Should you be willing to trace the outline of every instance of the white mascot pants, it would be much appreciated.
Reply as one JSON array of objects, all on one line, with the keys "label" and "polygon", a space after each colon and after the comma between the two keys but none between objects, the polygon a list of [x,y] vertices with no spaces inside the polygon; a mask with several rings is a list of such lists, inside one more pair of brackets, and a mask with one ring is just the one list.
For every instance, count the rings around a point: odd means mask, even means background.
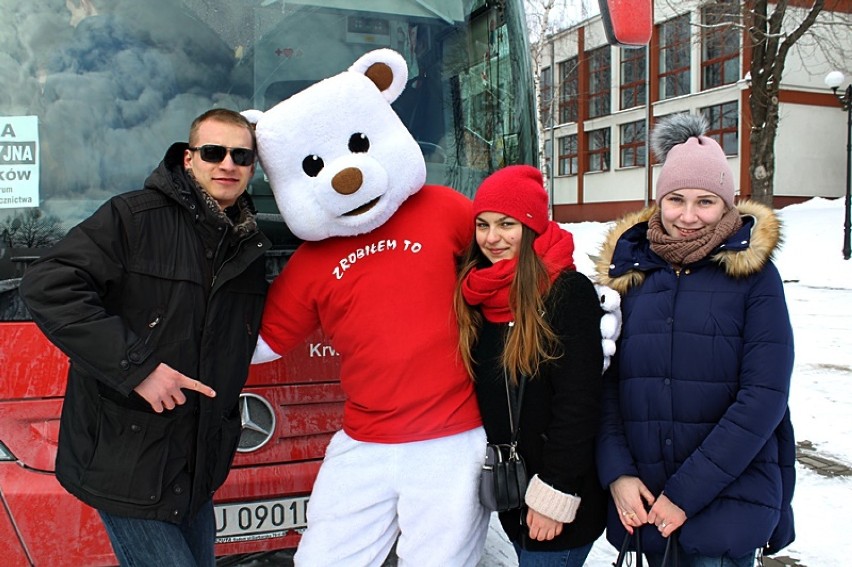
[{"label": "white mascot pants", "polygon": [[474,567],[482,556],[490,514],[479,504],[478,489],[480,472],[484,459],[486,436],[481,427],[457,435],[413,443],[383,444],[359,442],[340,431],[334,435],[326,451],[307,509],[308,527],[303,535],[295,557],[296,567],[369,567],[382,565],[398,536],[397,553],[400,567]]}]

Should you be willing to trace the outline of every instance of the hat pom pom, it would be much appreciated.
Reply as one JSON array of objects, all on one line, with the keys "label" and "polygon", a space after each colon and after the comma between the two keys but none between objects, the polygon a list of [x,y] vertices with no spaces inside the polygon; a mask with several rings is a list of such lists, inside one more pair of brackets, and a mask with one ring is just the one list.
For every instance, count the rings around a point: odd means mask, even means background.
[{"label": "hat pom pom", "polygon": [[670,150],[674,147],[685,142],[692,137],[700,137],[705,135],[709,127],[707,122],[703,115],[694,115],[686,113],[678,113],[663,120],[653,129],[650,140],[652,149],[655,155],[660,161],[664,162]]}]

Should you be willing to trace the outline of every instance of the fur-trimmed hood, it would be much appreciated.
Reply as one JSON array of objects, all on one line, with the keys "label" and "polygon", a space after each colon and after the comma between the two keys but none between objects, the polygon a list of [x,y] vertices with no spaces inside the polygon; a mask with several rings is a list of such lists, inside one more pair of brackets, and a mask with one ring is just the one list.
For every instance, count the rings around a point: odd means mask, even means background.
[{"label": "fur-trimmed hood", "polygon": [[[648,221],[658,209],[654,205],[639,211],[626,215],[616,222],[615,226],[607,233],[596,262],[596,272],[598,283],[611,287],[623,295],[632,287],[640,285],[644,280],[646,271],[664,266],[665,262],[650,251],[650,244],[646,237]],[[734,234],[711,255],[710,261],[720,264],[730,277],[741,278],[758,272],[770,259],[781,242],[781,222],[771,209],[754,201],[744,201],[736,205],[743,219],[743,227]]]}]

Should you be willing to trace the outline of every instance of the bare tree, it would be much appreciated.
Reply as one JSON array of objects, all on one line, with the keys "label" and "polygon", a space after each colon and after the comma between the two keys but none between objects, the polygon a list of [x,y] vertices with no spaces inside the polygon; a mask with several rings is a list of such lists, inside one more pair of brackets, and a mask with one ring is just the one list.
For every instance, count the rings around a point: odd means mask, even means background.
[{"label": "bare tree", "polygon": [[802,19],[793,26],[790,21],[794,16],[786,0],[778,0],[773,5],[767,0],[747,0],[746,23],[749,38],[752,43],[752,54],[749,70],[751,81],[751,88],[749,100],[752,121],[749,137],[751,152],[749,167],[752,188],[752,198],[772,207],[775,170],[775,141],[779,124],[779,96],[783,72],[790,50],[815,23],[825,4],[825,0],[813,0]]},{"label": "bare tree", "polygon": [[540,166],[546,166],[547,158],[543,133],[548,125],[545,116],[552,116],[552,107],[554,87],[552,78],[549,85],[542,85],[542,56],[547,43],[547,37],[556,30],[551,20],[551,15],[558,0],[525,0],[525,9],[530,46],[536,102],[537,130],[540,134],[538,138],[538,150]]},{"label": "bare tree", "polygon": [[[536,96],[538,133],[542,134],[546,129],[553,126],[546,122],[554,118],[556,100],[554,94],[558,91],[555,87],[556,75],[555,61],[550,62],[551,80],[549,85],[541,85],[544,51],[549,44],[550,37],[555,33],[589,17],[590,11],[597,9],[590,4],[596,4],[597,0],[526,0],[524,2],[533,71]],[[545,151],[545,136],[539,135],[539,162],[543,167],[547,162],[548,157]],[[553,167],[552,163],[547,167]]]},{"label": "bare tree", "polygon": [[0,232],[9,247],[35,248],[48,246],[53,244],[63,237],[61,218],[52,215],[44,216],[39,209],[33,208],[6,218],[0,225]]},{"label": "bare tree", "polygon": [[[832,6],[841,6],[849,0],[726,0],[709,0],[705,2],[684,2],[680,0],[653,0],[658,7],[662,2],[674,15],[700,4],[702,12],[713,14],[710,21],[694,22],[693,42],[702,42],[703,35],[714,28],[735,28],[745,40],[744,52],[752,54],[746,64],[750,78],[749,105],[751,123],[743,123],[750,147],[749,172],[752,198],[771,206],[773,202],[775,167],[775,143],[779,126],[779,98],[785,66],[792,52],[801,57],[805,69],[811,68],[815,52],[830,67],[848,72],[852,54],[848,44],[852,28],[852,15],[847,11],[832,11]],[[582,5],[580,14],[584,19],[597,5],[596,1],[525,0],[539,108],[539,132],[544,132],[542,117],[553,116],[555,69],[550,89],[539,85],[544,48],[554,31],[567,27],[564,13],[572,6]],[[540,136],[539,149],[544,164],[544,137]],[[574,23],[578,20],[569,18],[567,22]]]},{"label": "bare tree", "polygon": [[[841,67],[850,55],[842,40],[843,35],[834,32],[843,28],[847,34],[850,24],[848,14],[826,13],[826,0],[714,0],[701,7],[713,13],[713,23],[702,22],[693,24],[698,30],[694,37],[699,42],[704,32],[713,27],[733,26],[742,30],[747,52],[751,52],[751,58],[747,63],[750,87],[749,96],[750,124],[744,124],[750,147],[749,173],[752,199],[773,206],[775,166],[775,142],[780,122],[779,103],[784,69],[793,47],[806,44],[808,53],[818,50],[825,61]],[[667,5],[675,11],[683,8],[675,0],[668,0]]]}]

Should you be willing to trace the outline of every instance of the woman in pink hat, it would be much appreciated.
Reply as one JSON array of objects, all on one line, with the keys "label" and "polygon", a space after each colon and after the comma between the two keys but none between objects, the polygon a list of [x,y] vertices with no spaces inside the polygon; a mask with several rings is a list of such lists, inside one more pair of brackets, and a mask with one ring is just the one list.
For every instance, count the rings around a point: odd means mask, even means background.
[{"label": "woman in pink hat", "polygon": [[[462,265],[455,296],[460,332],[460,353],[475,385],[484,426],[490,443],[510,443],[513,423],[519,418],[518,451],[525,461],[529,480],[522,508],[500,513],[500,521],[518,553],[520,566],[581,566],[604,528],[606,495],[599,484],[595,468],[594,441],[599,424],[603,356],[600,326],[602,311],[592,282],[573,268],[573,236],[548,219],[547,197],[539,170],[524,165],[506,167],[486,178],[473,201],[475,234]],[[517,396],[521,382],[523,395]]]},{"label": "woman in pink hat", "polygon": [[681,113],[661,122],[652,133],[652,145],[663,163],[657,183],[657,205],[618,221],[604,243],[598,266],[599,281],[621,293],[623,325],[616,361],[605,377],[603,426],[598,446],[598,465],[601,481],[612,493],[606,536],[613,545],[621,546],[628,533],[640,538],[651,567],[660,566],[668,543],[677,535],[680,567],[752,567],[758,550],[778,551],[793,540],[791,500],[794,480],[795,443],[787,405],[793,361],[793,338],[780,275],[770,259],[780,239],[779,223],[771,210],[755,203],[734,203],[734,177],[720,144],[705,135],[707,124],[701,117]]}]

